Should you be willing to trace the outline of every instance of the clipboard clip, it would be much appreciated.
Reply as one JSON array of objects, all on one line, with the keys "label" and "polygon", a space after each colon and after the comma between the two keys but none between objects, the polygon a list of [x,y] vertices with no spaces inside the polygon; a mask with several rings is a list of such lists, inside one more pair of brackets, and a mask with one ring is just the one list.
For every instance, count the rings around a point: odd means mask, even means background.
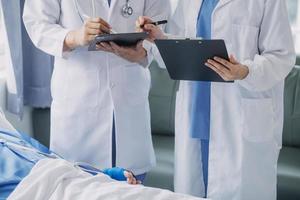
[{"label": "clipboard clip", "polygon": [[[190,38],[183,38],[184,40],[189,41],[192,39]],[[176,40],[175,43],[178,44],[180,43],[180,40]]]},{"label": "clipboard clip", "polygon": [[[202,42],[201,38],[191,38],[193,39],[189,38],[185,38],[186,42],[187,41],[195,40],[198,41],[198,44],[202,44]],[[180,42],[175,42],[178,43]]]}]

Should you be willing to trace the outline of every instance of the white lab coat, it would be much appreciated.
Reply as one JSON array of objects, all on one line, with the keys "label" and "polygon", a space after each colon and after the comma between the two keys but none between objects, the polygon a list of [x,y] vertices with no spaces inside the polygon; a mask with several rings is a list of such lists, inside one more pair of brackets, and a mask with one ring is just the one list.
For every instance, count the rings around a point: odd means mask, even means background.
[{"label": "white lab coat", "polygon": [[[116,131],[116,165],[129,169],[138,174],[148,172],[155,164],[155,157],[151,138],[150,119],[148,97],[150,86],[150,74],[148,69],[138,64],[129,62],[111,53],[99,52],[88,52],[86,47],[76,49],[70,53],[63,53],[63,46],[66,35],[69,31],[79,28],[83,25],[73,0],[26,0],[23,19],[29,35],[36,46],[55,57],[55,64],[51,88],[53,100],[51,111],[51,149],[69,160],[89,163],[99,168],[112,167],[112,135],[113,113],[115,117]],[[139,16],[149,15],[158,20],[165,19],[168,14],[168,1],[154,0],[131,0],[130,4],[135,12],[130,18],[124,18],[121,14],[121,9],[125,4],[126,0],[112,0],[110,8],[107,0],[95,0],[96,15],[109,22],[116,32],[135,32],[135,22]],[[92,1],[79,0],[80,12],[87,15],[93,16]],[[150,44],[146,49],[151,52]]]},{"label": "white lab coat", "polygon": [[[212,38],[225,40],[229,53],[235,55],[238,60],[249,67],[250,73],[246,79],[232,83],[212,83],[211,96],[211,113],[208,184],[208,197],[215,200],[276,200],[276,172],[278,155],[282,144],[283,110],[283,96],[284,80],[294,65],[295,57],[293,43],[284,0],[220,0],[212,16]],[[197,139],[191,139],[188,133],[190,124],[189,114],[191,110],[190,103],[190,81],[181,81],[176,104],[176,128],[175,191],[204,197],[204,188],[201,159],[201,142]],[[185,37],[196,37],[196,26],[197,18],[202,0],[179,0],[178,6],[169,26],[169,33]]]}]

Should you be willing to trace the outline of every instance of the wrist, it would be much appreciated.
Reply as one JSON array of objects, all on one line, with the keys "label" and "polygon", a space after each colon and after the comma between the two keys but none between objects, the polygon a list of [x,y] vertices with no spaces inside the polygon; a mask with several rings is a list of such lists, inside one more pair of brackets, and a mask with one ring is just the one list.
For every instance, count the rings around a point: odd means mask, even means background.
[{"label": "wrist", "polygon": [[146,68],[148,65],[148,60],[147,55],[148,57],[147,50],[143,48],[143,53],[141,57],[138,62],[138,64],[139,64]]},{"label": "wrist", "polygon": [[240,80],[242,80],[246,78],[249,74],[249,70],[248,66],[246,66],[244,65],[241,71],[241,73],[240,78],[241,76]]},{"label": "wrist", "polygon": [[80,47],[80,45],[77,38],[77,31],[70,31],[67,35],[64,42],[65,46],[64,50],[65,48],[68,51],[70,51],[78,47],[79,45]]},{"label": "wrist", "polygon": [[139,57],[138,62],[140,62],[144,60],[147,56],[147,52],[145,48],[142,48],[141,53]]}]

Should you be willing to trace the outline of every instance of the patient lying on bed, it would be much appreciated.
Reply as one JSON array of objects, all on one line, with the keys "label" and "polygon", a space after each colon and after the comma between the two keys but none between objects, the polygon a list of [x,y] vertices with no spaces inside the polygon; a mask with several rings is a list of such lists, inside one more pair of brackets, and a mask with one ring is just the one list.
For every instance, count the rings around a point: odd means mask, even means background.
[{"label": "patient lying on bed", "polygon": [[81,163],[73,163],[66,161],[32,138],[24,134],[17,132],[6,120],[0,109],[0,200],[4,199],[13,200],[21,200],[25,199],[36,200],[44,199],[61,200],[67,199],[78,200],[84,199],[95,200],[99,199],[104,200],[120,199],[127,200],[146,200],[150,199],[161,200],[177,200],[181,199],[192,200],[199,200],[199,198],[178,194],[165,190],[146,187],[139,185],[132,173],[121,168],[114,168],[101,171],[87,164]]},{"label": "patient lying on bed", "polygon": [[[63,159],[57,155],[41,144],[32,138],[24,134],[19,133],[15,131],[9,131],[0,129],[0,175],[0,199],[6,199],[11,192],[16,188],[18,184],[24,177],[28,175],[33,167],[40,161],[44,159]],[[113,179],[120,181],[126,181],[131,184],[139,184],[132,173],[121,168],[116,168],[106,169],[101,171],[87,164],[83,163],[72,163],[73,166],[79,169],[92,175],[96,175],[100,173],[103,173],[109,176]]]}]

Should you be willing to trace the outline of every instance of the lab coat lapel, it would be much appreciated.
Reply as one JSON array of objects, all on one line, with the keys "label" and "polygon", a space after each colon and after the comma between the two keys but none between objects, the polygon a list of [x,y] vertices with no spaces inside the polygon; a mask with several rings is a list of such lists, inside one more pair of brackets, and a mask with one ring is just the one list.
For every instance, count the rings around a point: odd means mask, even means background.
[{"label": "lab coat lapel", "polygon": [[109,10],[108,19],[110,20],[114,11],[114,10],[116,6],[116,4],[118,0],[111,0],[111,4]]},{"label": "lab coat lapel", "polygon": [[187,20],[187,25],[188,23],[187,29],[188,37],[196,37],[196,27],[198,15],[200,9],[201,3],[202,5],[203,0],[195,1],[193,0],[189,2],[189,6],[190,4],[188,11],[191,13],[187,16],[189,16]]}]

